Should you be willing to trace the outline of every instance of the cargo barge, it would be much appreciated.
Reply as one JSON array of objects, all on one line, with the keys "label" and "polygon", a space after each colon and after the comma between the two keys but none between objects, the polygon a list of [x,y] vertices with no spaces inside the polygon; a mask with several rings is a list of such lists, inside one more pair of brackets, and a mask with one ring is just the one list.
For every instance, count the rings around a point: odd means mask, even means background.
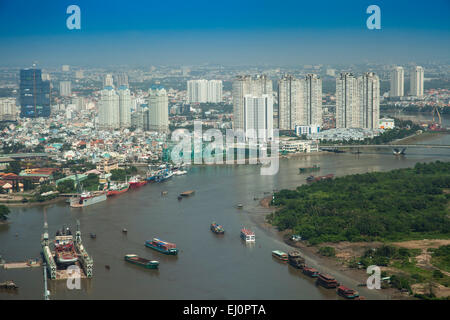
[{"label": "cargo barge", "polygon": [[241,230],[240,235],[241,239],[242,239],[246,242],[255,242],[255,233],[248,229],[244,228],[242,229]]},{"label": "cargo barge", "polygon": [[301,256],[299,251],[290,251],[288,254],[288,263],[292,266],[298,269],[303,269],[305,266],[305,259],[302,257]]},{"label": "cargo barge", "polygon": [[338,281],[332,276],[327,274],[320,273],[318,276],[317,281],[318,284],[326,288],[337,288],[339,285]]},{"label": "cargo barge", "polygon": [[157,261],[153,260],[153,261],[143,258],[140,257],[135,254],[128,254],[124,256],[125,261],[126,261],[143,267],[149,269],[157,269],[159,265],[159,261]]},{"label": "cargo barge", "polygon": [[177,255],[178,253],[178,249],[176,248],[176,244],[166,242],[156,238],[151,239],[153,240],[147,240],[144,245],[155,250],[162,253],[169,255]]},{"label": "cargo barge", "polygon": [[219,225],[215,222],[213,222],[210,227],[211,231],[216,234],[224,234],[225,231],[222,225]]}]

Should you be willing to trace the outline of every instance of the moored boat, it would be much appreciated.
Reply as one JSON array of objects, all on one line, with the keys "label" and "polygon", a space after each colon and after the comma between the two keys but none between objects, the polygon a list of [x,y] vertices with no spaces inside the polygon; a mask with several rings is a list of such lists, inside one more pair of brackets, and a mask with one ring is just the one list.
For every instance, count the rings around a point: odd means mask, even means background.
[{"label": "moored boat", "polygon": [[150,269],[157,269],[159,265],[159,262],[154,260],[150,260],[140,257],[135,254],[128,254],[124,256],[125,261],[144,267]]},{"label": "moored boat", "polygon": [[162,253],[170,255],[177,255],[178,253],[178,249],[176,248],[176,244],[163,241],[159,239],[155,238],[154,237],[151,241],[147,240],[145,243],[146,246],[155,250]]},{"label": "moored boat", "polygon": [[55,250],[55,259],[57,264],[61,266],[66,266],[75,264],[78,260],[78,256],[75,250],[73,236],[69,228],[66,228],[61,231],[57,231],[54,242]]},{"label": "moored boat", "polygon": [[141,176],[135,176],[131,178],[129,182],[129,187],[133,189],[141,187],[147,184],[147,180],[144,180],[139,177]]},{"label": "moored boat", "polygon": [[273,251],[272,252],[272,256],[282,261],[286,262],[288,259],[288,255],[286,253],[279,250],[275,250]]},{"label": "moored boat", "polygon": [[70,199],[70,206],[73,207],[79,208],[80,207],[84,207],[104,201],[107,199],[107,194],[104,192],[90,193],[92,192],[84,192],[79,195],[79,196],[71,198]]},{"label": "moored boat", "polygon": [[249,242],[255,242],[255,233],[248,229],[244,228],[242,230],[241,228],[240,236],[244,241]]},{"label": "moored boat", "polygon": [[327,274],[321,273],[318,275],[317,282],[320,286],[321,285],[326,288],[337,288],[339,285],[338,281],[332,276]]},{"label": "moored boat", "polygon": [[342,285],[338,287],[337,290],[338,295],[345,297],[343,298],[351,299],[355,299],[359,297],[359,293],[355,290],[349,288]]},{"label": "moored boat", "polygon": [[304,173],[308,172],[319,171],[320,169],[320,167],[316,165],[314,165],[310,167],[300,167],[299,169],[299,173]]},{"label": "moored boat", "polygon": [[107,192],[107,197],[117,195],[124,193],[128,191],[130,186],[129,183],[124,183],[120,184],[115,184],[111,185]]},{"label": "moored boat", "polygon": [[213,222],[210,227],[210,228],[213,233],[220,234],[224,234],[225,231],[222,225],[219,225],[215,222]]},{"label": "moored boat", "polygon": [[299,251],[293,250],[295,251],[290,251],[288,254],[288,263],[294,267],[299,269],[303,269],[301,268],[305,267],[305,259],[301,256]]},{"label": "moored boat", "polygon": [[187,197],[194,194],[196,192],[193,190],[187,190],[189,191],[185,191],[181,193],[180,192],[180,196]]},{"label": "moored boat", "polygon": [[318,277],[318,275],[319,273],[317,269],[305,266],[304,265],[302,272],[306,275],[312,277]]}]

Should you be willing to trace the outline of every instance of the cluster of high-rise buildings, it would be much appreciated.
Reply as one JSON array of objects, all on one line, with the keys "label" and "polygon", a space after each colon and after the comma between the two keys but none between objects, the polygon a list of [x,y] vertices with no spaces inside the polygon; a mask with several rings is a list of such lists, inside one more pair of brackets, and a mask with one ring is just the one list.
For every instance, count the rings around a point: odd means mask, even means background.
[{"label": "cluster of high-rise buildings", "polygon": [[189,103],[218,103],[222,102],[222,98],[223,94],[222,91],[223,85],[221,80],[206,80],[202,79],[200,80],[189,80],[187,83],[187,94]]},{"label": "cluster of high-rise buildings", "polygon": [[[423,67],[419,66],[415,66],[410,69],[410,88],[409,95],[418,98],[422,98],[424,94],[424,71]],[[390,84],[390,97],[397,98],[403,97],[405,95],[404,88],[404,68],[400,66],[397,66],[392,69],[391,73]]]}]

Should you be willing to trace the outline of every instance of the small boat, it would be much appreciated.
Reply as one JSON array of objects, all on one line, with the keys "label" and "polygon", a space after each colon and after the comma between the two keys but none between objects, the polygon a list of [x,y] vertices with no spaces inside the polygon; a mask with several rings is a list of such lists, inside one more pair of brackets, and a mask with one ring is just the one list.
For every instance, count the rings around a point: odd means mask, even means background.
[{"label": "small boat", "polygon": [[0,283],[0,288],[7,289],[18,289],[18,286],[11,280],[10,280]]},{"label": "small boat", "polygon": [[276,258],[285,262],[288,260],[288,255],[286,253],[279,250],[275,250],[273,251],[272,252],[272,256]]},{"label": "small boat", "polygon": [[303,173],[317,171],[321,170],[320,169],[320,167],[316,165],[314,165],[310,167],[301,167],[299,168],[299,172],[300,174]]},{"label": "small boat", "polygon": [[338,295],[345,297],[343,298],[351,299],[355,299],[359,297],[359,293],[355,290],[348,288],[342,285],[338,287],[337,290]]},{"label": "small boat", "polygon": [[244,228],[242,230],[241,228],[240,236],[244,241],[249,242],[255,242],[255,233],[248,229]]},{"label": "small boat", "polygon": [[311,175],[307,177],[306,180],[306,181],[310,182],[314,180],[316,178],[312,175]]},{"label": "small boat", "polygon": [[173,174],[178,176],[187,174],[187,171],[181,170],[176,170],[178,171],[174,171]]},{"label": "small boat", "polygon": [[105,265],[105,268],[108,270],[110,270],[110,266],[109,265]]},{"label": "small boat", "polygon": [[327,274],[321,273],[318,276],[317,283],[322,286],[326,288],[337,288],[339,285],[338,281],[332,276]]},{"label": "small boat", "polygon": [[155,238],[151,239],[153,240],[147,240],[144,245],[155,250],[162,253],[170,255],[176,255],[178,254],[178,250],[175,244],[163,241],[159,239]]},{"label": "small boat", "polygon": [[168,191],[162,191],[161,194],[163,196],[168,194]]},{"label": "small boat", "polygon": [[177,197],[179,201],[181,201],[183,197],[179,195],[178,197]]},{"label": "small boat", "polygon": [[296,268],[301,269],[305,267],[305,259],[302,257],[301,256],[299,251],[293,250],[295,251],[290,251],[288,254],[288,263],[292,266]]},{"label": "small boat", "polygon": [[302,271],[305,275],[315,278],[316,276],[317,278],[319,273],[317,269],[305,266]]},{"label": "small boat", "polygon": [[196,192],[193,190],[190,190],[180,193],[180,196],[185,197],[187,197],[192,195]]},{"label": "small boat", "polygon": [[96,234],[92,233],[91,232],[90,236],[93,240],[94,239],[96,238]]},{"label": "small boat", "polygon": [[225,230],[224,230],[223,226],[219,225],[215,222],[213,222],[210,227],[210,228],[213,233],[220,234],[224,234]]},{"label": "small boat", "polygon": [[154,260],[153,261],[143,258],[140,257],[135,254],[126,254],[124,260],[125,258],[125,261],[138,265],[149,269],[157,269],[159,265],[159,262]]},{"label": "small boat", "polygon": [[242,209],[243,207],[243,205],[242,204],[238,204],[237,207],[238,209]]},{"label": "small boat", "polygon": [[127,229],[125,228],[123,229],[122,230],[123,233],[127,233]]}]

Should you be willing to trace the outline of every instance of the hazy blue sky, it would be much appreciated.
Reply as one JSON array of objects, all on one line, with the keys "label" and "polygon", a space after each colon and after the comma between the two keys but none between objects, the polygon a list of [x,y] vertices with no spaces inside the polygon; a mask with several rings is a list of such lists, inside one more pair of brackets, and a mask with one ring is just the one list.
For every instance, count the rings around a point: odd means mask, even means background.
[{"label": "hazy blue sky", "polygon": [[[236,0],[146,1],[60,0],[51,1],[25,0],[0,0],[0,65],[26,66],[35,60],[44,65],[96,65],[127,64],[131,65],[220,63],[233,65],[248,64],[273,64],[277,65],[362,62],[367,61],[391,63],[446,61],[450,61],[450,0],[407,1],[403,0],[374,1],[338,0],[319,1],[281,0],[274,1],[256,0]],[[376,3],[381,9],[381,30],[367,30],[366,25],[366,7]],[[71,3],[81,7],[81,30],[68,30],[66,26],[66,9]]]}]

